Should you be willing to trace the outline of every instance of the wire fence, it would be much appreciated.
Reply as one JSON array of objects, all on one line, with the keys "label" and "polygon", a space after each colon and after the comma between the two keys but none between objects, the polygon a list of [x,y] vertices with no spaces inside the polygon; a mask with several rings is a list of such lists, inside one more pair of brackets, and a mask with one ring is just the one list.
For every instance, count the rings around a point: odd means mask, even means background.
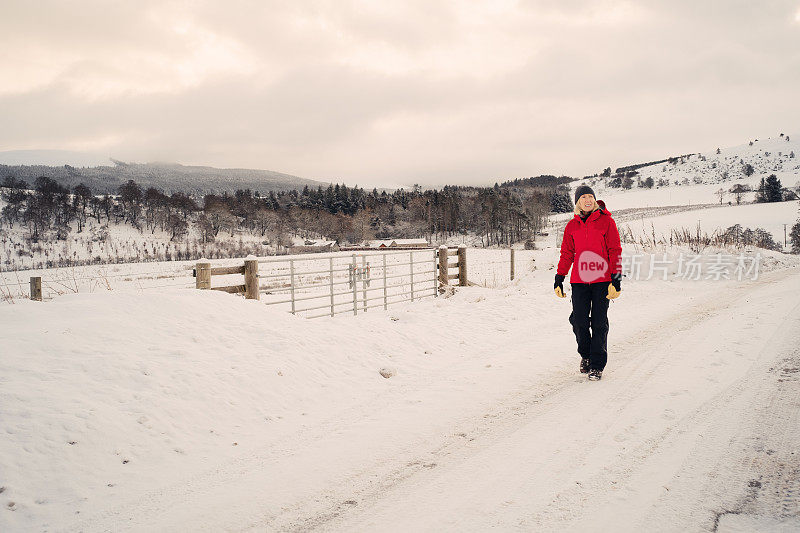
[{"label": "wire fence", "polygon": [[468,278],[470,283],[489,288],[498,288],[506,285],[514,279],[519,278],[535,269],[535,250],[524,250],[516,249],[512,251],[508,249],[493,249],[469,248],[469,263]]},{"label": "wire fence", "polygon": [[195,284],[192,275],[192,263],[185,262],[180,264],[170,263],[165,264],[149,263],[110,265],[93,265],[55,268],[43,270],[9,271],[0,273],[0,300],[10,304],[20,299],[28,299],[31,295],[31,277],[41,277],[42,300],[50,300],[61,295],[73,293],[99,292],[110,290],[136,290],[140,291],[173,288],[193,288]]},{"label": "wire fence", "polygon": [[[344,313],[357,314],[376,308],[386,308],[392,304],[436,296],[438,274],[435,249],[389,251],[361,251],[355,255],[351,252],[340,252],[259,258],[259,291],[263,302],[305,317],[329,316]],[[179,262],[73,266],[40,270],[10,271],[0,273],[0,301],[10,303],[31,297],[30,277],[41,277],[42,300],[49,300],[64,294],[124,290],[141,291],[195,288],[194,261]],[[470,248],[468,278],[469,283],[495,289],[510,282],[513,271],[518,278],[534,268],[533,250],[516,250],[512,261],[511,250]],[[241,266],[241,259],[214,261],[214,266]],[[456,268],[457,260],[453,257],[449,267]]]}]

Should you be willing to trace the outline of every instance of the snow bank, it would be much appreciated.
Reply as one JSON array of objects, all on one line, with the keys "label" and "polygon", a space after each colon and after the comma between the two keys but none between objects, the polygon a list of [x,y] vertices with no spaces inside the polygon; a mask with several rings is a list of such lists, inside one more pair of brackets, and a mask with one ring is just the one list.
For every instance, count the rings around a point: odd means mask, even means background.
[{"label": "snow bank", "polygon": [[[464,288],[452,296],[354,316],[308,321],[254,302],[218,292],[174,290],[163,293],[103,293],[66,295],[45,303],[24,301],[0,308],[3,356],[0,360],[0,416],[4,437],[0,442],[0,500],[6,508],[0,515],[0,529],[48,529],[97,512],[270,445],[278,439],[331,420],[357,405],[374,419],[386,416],[386,430],[399,423],[407,436],[431,430],[482,404],[488,404],[522,383],[544,383],[554,375],[570,375],[574,370],[574,347],[567,321],[569,302],[552,297],[554,249],[540,251],[539,270],[526,272],[502,289]],[[610,343],[645,324],[658,327],[659,316],[687,299],[680,280],[625,283],[622,304],[613,303]],[[692,298],[711,292],[735,280],[692,284]],[[420,420],[419,412],[401,410],[409,403],[422,402],[430,416]],[[382,377],[380,370],[391,369],[391,378]],[[379,399],[388,412],[376,411]]]},{"label": "snow bank", "polygon": [[[0,529],[41,529],[63,524],[71,516],[101,509],[227,459],[234,458],[357,404],[370,404],[374,398],[410,385],[440,380],[432,394],[439,399],[473,382],[476,369],[484,370],[498,344],[491,332],[520,317],[520,301],[531,302],[527,291],[514,286],[507,292],[474,288],[447,299],[430,300],[363,315],[311,321],[224,293],[175,289],[160,293],[103,293],[66,295],[45,303],[23,301],[0,308],[3,356],[0,360],[0,417],[5,438],[0,441],[0,497],[8,509],[0,517]],[[546,320],[548,306],[523,313],[525,320]],[[513,344],[530,342],[528,337],[508,339]],[[391,368],[396,374],[386,379],[379,372]],[[502,391],[501,381],[483,384]],[[458,401],[448,409],[458,411]]]},{"label": "snow bank", "polygon": [[198,468],[212,457],[217,461],[262,441],[265,436],[293,429],[305,413],[319,411],[328,405],[346,405],[372,384],[384,385],[377,371],[389,360],[383,350],[373,351],[374,345],[353,344],[353,328],[342,328],[333,323],[311,323],[256,303],[216,292],[174,291],[164,294],[85,294],[65,296],[43,305],[27,301],[2,308],[3,357],[0,361],[2,384],[0,403],[4,437],[0,443],[0,485],[6,487],[2,497],[16,510],[0,519],[21,526],[35,517],[48,519],[34,522],[38,528],[104,500],[113,500],[127,492],[143,490],[169,477]]}]

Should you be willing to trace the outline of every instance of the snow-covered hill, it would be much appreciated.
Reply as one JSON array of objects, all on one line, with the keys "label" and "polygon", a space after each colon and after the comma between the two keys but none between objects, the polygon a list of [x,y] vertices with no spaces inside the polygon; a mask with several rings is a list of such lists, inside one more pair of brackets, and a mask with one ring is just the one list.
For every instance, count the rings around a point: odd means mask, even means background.
[{"label": "snow-covered hill", "polygon": [[[613,178],[595,178],[573,182],[573,189],[582,183],[590,184],[595,190],[599,198],[604,199],[612,210],[653,206],[669,206],[674,205],[736,203],[735,195],[728,192],[736,184],[747,185],[756,190],[761,179],[775,173],[784,187],[797,189],[800,185],[800,135],[785,136],[759,140],[733,147],[721,148],[719,154],[714,150],[677,159],[674,163],[666,162],[637,169],[638,175],[632,178],[635,182],[630,190],[607,186]],[[643,182],[652,177],[654,185],[651,189],[637,186],[638,179]],[[756,193],[746,193],[741,198],[741,202],[753,202]],[[750,164],[754,173],[749,177],[745,175],[745,166]],[[719,192],[721,188],[724,192],[721,203]],[[661,180],[669,184],[658,185]]]},{"label": "snow-covered hill", "polygon": [[[774,174],[779,178],[783,187],[800,194],[800,136],[784,136],[738,146],[689,156],[675,161],[639,168],[631,189],[608,186],[614,178],[597,177],[574,181],[571,185],[571,195],[579,184],[590,184],[599,199],[603,200],[617,221],[621,230],[626,229],[636,239],[644,236],[669,239],[671,231],[689,230],[696,231],[699,223],[701,233],[712,235],[738,224],[751,229],[761,228],[771,233],[775,242],[783,246],[785,237],[800,217],[800,201],[754,204],[756,192],[743,193],[738,200],[730,190],[737,185],[744,185],[755,191],[762,179]],[[551,216],[551,224],[556,232],[563,231],[564,224],[572,217],[572,212]],[[638,186],[637,182],[644,182],[651,177],[655,183],[652,188]],[[753,166],[753,174],[749,177],[744,174],[744,167],[747,163]]]},{"label": "snow-covered hill", "polygon": [[797,179],[800,169],[800,137],[783,135],[765,139],[757,139],[739,146],[719,148],[719,153],[715,150],[690,156],[674,164],[664,163],[639,169],[641,180],[651,177],[656,181],[660,178],[682,181],[687,178],[691,182],[696,178],[700,178],[706,183],[726,183],[745,178],[745,166],[751,164],[756,175],[765,175],[775,173],[780,178],[784,177]]}]

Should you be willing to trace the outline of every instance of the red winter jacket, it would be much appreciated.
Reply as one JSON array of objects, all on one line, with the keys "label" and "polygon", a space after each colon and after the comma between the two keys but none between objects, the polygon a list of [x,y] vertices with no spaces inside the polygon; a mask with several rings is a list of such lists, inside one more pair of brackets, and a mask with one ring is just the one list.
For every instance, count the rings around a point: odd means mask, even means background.
[{"label": "red winter jacket", "polygon": [[590,214],[585,223],[578,214],[566,226],[561,247],[560,258],[557,269],[558,274],[566,276],[573,265],[570,283],[583,283],[606,282],[611,281],[610,274],[621,272],[620,265],[621,244],[617,225],[611,216],[610,212],[601,207]]}]

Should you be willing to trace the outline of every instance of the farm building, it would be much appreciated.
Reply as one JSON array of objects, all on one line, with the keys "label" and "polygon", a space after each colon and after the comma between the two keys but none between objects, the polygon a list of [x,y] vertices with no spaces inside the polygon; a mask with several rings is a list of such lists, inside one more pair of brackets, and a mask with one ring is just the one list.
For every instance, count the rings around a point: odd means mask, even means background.
[{"label": "farm building", "polygon": [[306,239],[302,244],[297,244],[289,248],[289,254],[296,254],[309,253],[330,252],[339,251],[340,249],[336,241],[316,240],[310,240]]},{"label": "farm building", "polygon": [[430,246],[426,239],[395,239],[391,240],[378,240],[368,241],[364,246],[371,248],[425,248]]}]

